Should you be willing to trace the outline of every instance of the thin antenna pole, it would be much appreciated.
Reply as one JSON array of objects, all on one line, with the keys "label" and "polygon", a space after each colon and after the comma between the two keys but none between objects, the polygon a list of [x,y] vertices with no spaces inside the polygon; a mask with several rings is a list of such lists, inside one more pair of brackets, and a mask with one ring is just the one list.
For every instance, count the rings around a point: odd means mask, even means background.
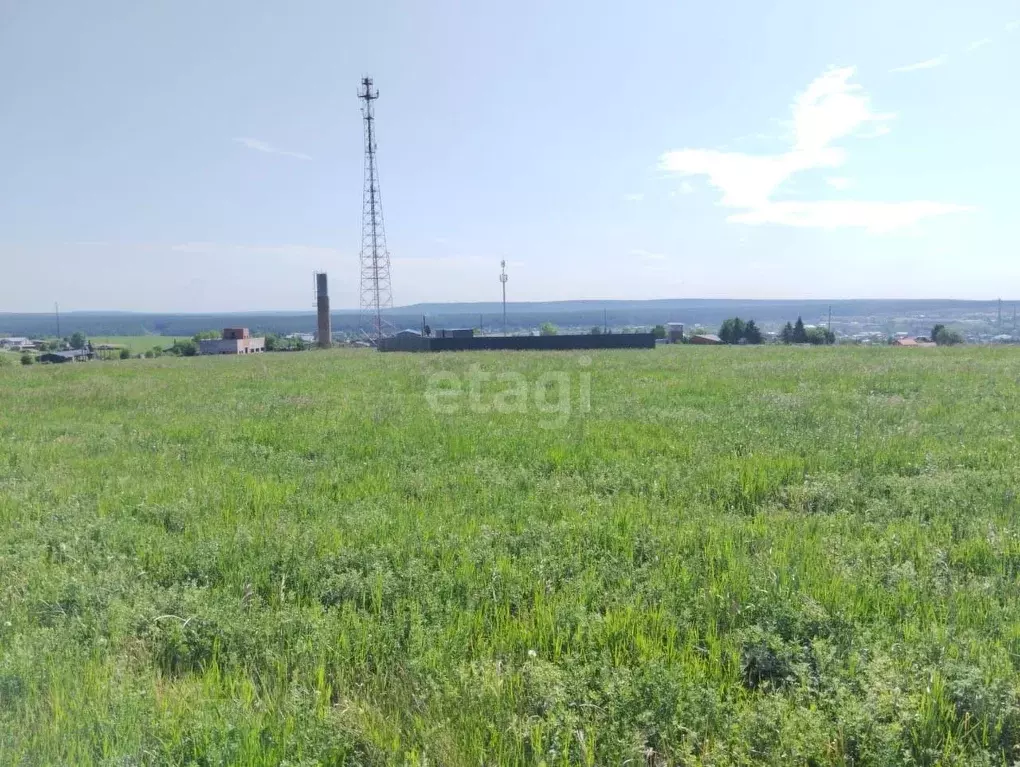
[{"label": "thin antenna pole", "polygon": [[373,101],[379,98],[378,90],[373,90],[372,79],[364,76],[358,98],[364,101],[362,111],[365,127],[365,147],[363,213],[361,260],[361,313],[374,315],[374,329],[377,340],[383,336],[382,310],[392,308],[392,298],[390,276],[390,259],[386,244],[376,156]]},{"label": "thin antenna pole", "polygon": [[60,325],[59,304],[55,302],[55,307],[56,329],[56,335],[59,340],[60,338]]},{"label": "thin antenna pole", "polygon": [[605,335],[608,331],[607,309],[604,308],[604,327],[603,331]]},{"label": "thin antenna pole", "polygon": [[831,325],[832,313],[832,309],[831,305],[829,305],[828,312],[828,316],[827,331],[831,333]]},{"label": "thin antenna pole", "polygon": [[506,271],[506,261],[501,259],[501,273],[499,278],[502,285],[502,301],[503,323],[503,335],[507,336],[506,294],[506,285],[508,278]]}]

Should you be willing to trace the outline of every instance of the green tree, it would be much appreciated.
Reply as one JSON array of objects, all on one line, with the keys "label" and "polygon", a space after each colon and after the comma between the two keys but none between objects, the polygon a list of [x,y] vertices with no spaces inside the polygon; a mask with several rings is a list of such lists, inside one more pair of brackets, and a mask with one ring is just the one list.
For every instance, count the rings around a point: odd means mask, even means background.
[{"label": "green tree", "polygon": [[787,322],[782,329],[780,333],[780,339],[783,344],[791,344],[793,340],[794,329],[791,323]]},{"label": "green tree", "polygon": [[119,358],[122,360],[131,359],[131,354],[130,349],[124,348],[119,351]]},{"label": "green tree", "polygon": [[558,334],[558,329],[555,325],[550,322],[544,322],[540,327],[540,334],[544,336],[550,336]]},{"label": "green tree", "polygon": [[824,328],[815,327],[805,330],[805,342],[814,345],[824,345],[834,343],[834,334]]},{"label": "green tree", "polygon": [[151,357],[161,357],[164,352],[163,348],[160,346],[154,346],[150,351]]},{"label": "green tree", "polygon": [[946,329],[944,324],[938,323],[933,326],[930,336],[930,339],[934,342],[938,343],[938,339],[941,333]]},{"label": "green tree", "polygon": [[743,337],[746,343],[755,345],[762,344],[764,339],[761,331],[758,327],[753,319],[747,322],[744,328],[744,332]]},{"label": "green tree", "polygon": [[657,339],[663,339],[667,337],[666,329],[664,325],[658,324],[652,330],[652,335]]},{"label": "green tree", "polygon": [[798,316],[792,332],[792,343],[797,344],[807,343],[808,339],[802,318]]},{"label": "green tree", "polygon": [[279,348],[280,340],[276,334],[267,334],[265,337],[265,351],[275,351]]},{"label": "green tree", "polygon": [[948,328],[936,326],[939,332],[933,334],[932,340],[938,345],[947,346],[962,344],[964,340],[961,334]]},{"label": "green tree", "polygon": [[166,352],[178,356],[196,356],[198,353],[198,346],[196,342],[190,339],[180,341],[175,340],[173,345]]},{"label": "green tree", "polygon": [[738,316],[724,321],[718,333],[721,340],[727,344],[738,344],[743,337],[745,329],[745,323]]},{"label": "green tree", "polygon": [[590,335],[601,335],[602,333],[602,328],[599,326],[593,326],[590,330]]},{"label": "green tree", "polygon": [[69,342],[72,349],[79,350],[84,348],[86,343],[86,337],[81,331],[77,331],[71,335]]},{"label": "green tree", "polygon": [[21,365],[32,365],[35,361],[35,357],[31,354],[26,352],[21,355],[20,360]]}]

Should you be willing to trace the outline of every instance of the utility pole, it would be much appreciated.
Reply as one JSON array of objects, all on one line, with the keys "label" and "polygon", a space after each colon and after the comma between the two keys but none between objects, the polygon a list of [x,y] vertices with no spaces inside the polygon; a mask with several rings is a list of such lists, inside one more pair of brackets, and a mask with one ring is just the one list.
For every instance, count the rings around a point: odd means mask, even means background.
[{"label": "utility pole", "polygon": [[360,306],[363,320],[365,314],[374,315],[374,331],[377,339],[383,336],[382,310],[392,308],[392,299],[390,275],[390,256],[386,244],[377,165],[373,107],[372,102],[380,97],[378,91],[373,89],[373,80],[365,76],[361,81],[362,88],[357,97],[365,102],[362,111],[364,122],[365,144],[362,240],[360,259],[361,275],[361,297]]},{"label": "utility pole", "polygon": [[57,338],[60,339],[60,325],[59,304],[55,302],[56,333]]},{"label": "utility pole", "polygon": [[830,334],[831,332],[831,325],[832,313],[832,309],[831,305],[829,305],[828,312],[828,317],[827,330]]},{"label": "utility pole", "polygon": [[508,278],[506,271],[506,261],[501,259],[501,273],[499,278],[502,285],[502,301],[503,323],[503,335],[507,336],[506,298],[506,285]]},{"label": "utility pole", "polygon": [[607,311],[604,307],[604,324],[603,333],[606,334],[608,333],[608,328]]}]

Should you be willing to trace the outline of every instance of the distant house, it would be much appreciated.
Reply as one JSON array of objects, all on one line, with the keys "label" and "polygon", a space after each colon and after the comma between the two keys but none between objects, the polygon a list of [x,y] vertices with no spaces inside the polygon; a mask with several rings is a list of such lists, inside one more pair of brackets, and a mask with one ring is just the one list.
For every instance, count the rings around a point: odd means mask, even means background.
[{"label": "distant house", "polygon": [[925,338],[913,338],[906,337],[902,338],[896,338],[891,345],[901,347],[935,347],[937,344]]},{"label": "distant house", "polygon": [[417,337],[421,337],[421,332],[417,330],[411,329],[403,329],[397,332],[393,335],[398,338]]},{"label": "distant house", "polygon": [[7,349],[13,351],[21,351],[32,350],[38,348],[39,343],[24,337],[9,337],[5,338],[0,338],[0,349]]},{"label": "distant house", "polygon": [[699,334],[697,335],[692,335],[689,341],[690,344],[705,345],[716,345],[724,343],[718,335],[712,334]]},{"label": "distant house", "polygon": [[49,352],[43,354],[39,356],[39,362],[60,364],[70,362],[82,362],[87,361],[93,357],[92,353],[85,349],[76,350]]},{"label": "distant house", "polygon": [[201,355],[226,355],[260,353],[265,351],[265,337],[251,337],[250,333],[248,328],[223,328],[221,339],[199,340],[199,350]]}]

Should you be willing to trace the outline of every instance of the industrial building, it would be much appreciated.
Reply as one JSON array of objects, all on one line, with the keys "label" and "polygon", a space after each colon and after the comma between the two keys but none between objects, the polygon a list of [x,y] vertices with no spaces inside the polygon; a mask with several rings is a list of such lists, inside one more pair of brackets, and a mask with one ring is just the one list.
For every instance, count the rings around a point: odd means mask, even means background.
[{"label": "industrial building", "polygon": [[199,340],[200,355],[217,355],[261,353],[265,351],[265,337],[251,337],[249,328],[224,328],[220,339]]},{"label": "industrial building", "polygon": [[381,351],[427,352],[477,350],[567,350],[623,348],[655,348],[655,336],[651,333],[589,335],[591,334],[534,336],[423,337],[415,332],[382,338],[377,341],[377,348]]},{"label": "industrial building", "polygon": [[669,322],[666,326],[667,333],[666,337],[667,343],[674,344],[679,343],[683,343],[684,337],[684,324],[677,322]]},{"label": "industrial building", "polygon": [[326,273],[320,272],[315,274],[316,291],[317,325],[316,340],[319,348],[330,348],[332,344],[332,336],[330,306],[328,291],[328,277]]}]

